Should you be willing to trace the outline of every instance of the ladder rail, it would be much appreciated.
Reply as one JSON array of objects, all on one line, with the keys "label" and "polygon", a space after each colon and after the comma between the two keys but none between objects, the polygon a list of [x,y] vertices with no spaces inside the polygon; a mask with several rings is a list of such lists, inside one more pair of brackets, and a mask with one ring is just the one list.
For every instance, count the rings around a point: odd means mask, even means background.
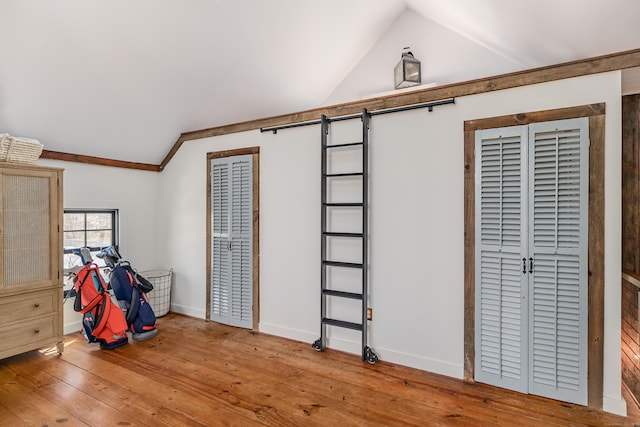
[{"label": "ladder rail", "polygon": [[365,361],[367,357],[368,339],[368,203],[368,178],[368,143],[370,118],[370,114],[365,107],[362,113],[362,139],[363,143],[362,166],[362,200],[363,204],[362,211],[362,262],[363,266],[362,271],[362,292],[363,296],[362,303],[362,361]]},{"label": "ladder rail", "polygon": [[[327,182],[324,176],[327,172],[327,139],[329,127],[329,122],[327,116],[322,115],[321,120],[321,172],[323,176],[321,178],[321,259],[325,261],[327,252],[327,240],[325,234],[327,232],[326,228],[327,218]],[[326,266],[321,262],[320,268],[321,270],[321,319],[327,318],[327,302],[324,293],[326,289]],[[327,324],[321,320],[321,333],[320,337],[319,350],[323,352],[326,348],[326,330]]]}]

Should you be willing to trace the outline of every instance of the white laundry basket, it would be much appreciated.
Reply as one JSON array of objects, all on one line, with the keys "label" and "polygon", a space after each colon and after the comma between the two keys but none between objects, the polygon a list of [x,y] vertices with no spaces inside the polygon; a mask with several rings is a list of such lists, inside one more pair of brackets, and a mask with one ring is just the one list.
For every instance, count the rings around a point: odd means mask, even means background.
[{"label": "white laundry basket", "polygon": [[138,273],[141,275],[152,283],[154,289],[150,292],[146,294],[149,302],[157,318],[165,315],[169,312],[170,306],[171,287],[172,281],[173,269],[170,270],[154,270]]}]

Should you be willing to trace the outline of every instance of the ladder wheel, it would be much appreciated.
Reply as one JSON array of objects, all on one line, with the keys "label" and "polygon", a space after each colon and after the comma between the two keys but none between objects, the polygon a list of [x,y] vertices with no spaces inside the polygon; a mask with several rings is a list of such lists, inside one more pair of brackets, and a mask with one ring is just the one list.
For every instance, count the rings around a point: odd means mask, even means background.
[{"label": "ladder wheel", "polygon": [[312,347],[317,351],[322,351],[321,339],[319,337],[313,344],[312,342]]},{"label": "ladder wheel", "polygon": [[370,364],[375,364],[379,359],[377,355],[370,347],[366,347],[365,350],[365,360]]}]

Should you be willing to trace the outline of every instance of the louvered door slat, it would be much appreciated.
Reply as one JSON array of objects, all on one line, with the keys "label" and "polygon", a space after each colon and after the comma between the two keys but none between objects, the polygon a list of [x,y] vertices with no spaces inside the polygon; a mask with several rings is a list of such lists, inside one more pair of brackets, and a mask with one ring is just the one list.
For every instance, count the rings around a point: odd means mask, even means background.
[{"label": "louvered door slat", "polygon": [[213,233],[219,235],[227,235],[229,226],[228,222],[229,198],[229,165],[225,163],[214,163],[212,166],[212,183],[211,187],[212,197],[212,223]]},{"label": "louvered door slat", "polygon": [[223,239],[214,237],[212,244],[212,266],[211,289],[211,319],[221,322],[227,323],[229,315],[229,294],[227,284],[230,278],[229,271],[229,265],[227,245],[227,238]]},{"label": "louvered door slat", "polygon": [[530,242],[529,252],[536,261],[529,286],[531,298],[530,325],[531,334],[529,385],[531,393],[580,404],[587,404],[587,340],[587,255],[588,157],[588,119],[576,119],[530,125],[529,136],[530,152],[529,179],[531,183]]},{"label": "louvered door slat", "polygon": [[212,320],[228,324],[229,318],[229,290],[228,285],[230,277],[230,272],[228,252],[229,226],[229,218],[228,213],[229,207],[230,181],[229,164],[218,159],[211,162],[211,212],[212,218],[211,255],[210,302],[210,316]]},{"label": "louvered door slat", "polygon": [[232,292],[232,323],[236,326],[251,327],[251,320],[252,294],[251,289],[252,267],[250,263],[251,249],[249,242],[237,241],[232,242],[232,269],[233,273],[231,286]]},{"label": "louvered door slat", "polygon": [[211,319],[229,325],[249,328],[253,326],[252,312],[253,274],[252,269],[253,201],[252,188],[253,184],[252,167],[252,155],[215,159],[211,160],[211,211],[212,245],[211,249],[210,314]]},{"label": "louvered door slat", "polygon": [[475,375],[478,381],[525,392],[527,384],[526,358],[526,333],[525,329],[526,309],[522,307],[522,270],[520,256],[524,243],[522,237],[523,217],[523,191],[521,179],[523,152],[522,143],[525,127],[480,131],[476,138],[477,168],[479,179],[476,189],[476,221],[477,225],[476,238],[480,250],[476,259],[476,339],[477,345]]},{"label": "louvered door slat", "polygon": [[232,159],[232,183],[231,234],[231,261],[232,269],[231,286],[232,300],[230,325],[248,328],[252,328],[252,263],[251,259],[252,237],[252,220],[253,216],[252,207],[252,156],[239,156]]}]

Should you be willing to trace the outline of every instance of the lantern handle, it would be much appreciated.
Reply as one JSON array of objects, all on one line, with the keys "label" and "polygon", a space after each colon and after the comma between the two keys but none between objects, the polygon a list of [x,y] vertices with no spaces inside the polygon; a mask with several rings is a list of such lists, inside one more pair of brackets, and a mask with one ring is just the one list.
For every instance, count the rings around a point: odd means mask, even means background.
[{"label": "lantern handle", "polygon": [[414,57],[413,53],[409,50],[411,48],[409,47],[405,47],[403,48],[402,57],[403,57],[407,55]]}]

